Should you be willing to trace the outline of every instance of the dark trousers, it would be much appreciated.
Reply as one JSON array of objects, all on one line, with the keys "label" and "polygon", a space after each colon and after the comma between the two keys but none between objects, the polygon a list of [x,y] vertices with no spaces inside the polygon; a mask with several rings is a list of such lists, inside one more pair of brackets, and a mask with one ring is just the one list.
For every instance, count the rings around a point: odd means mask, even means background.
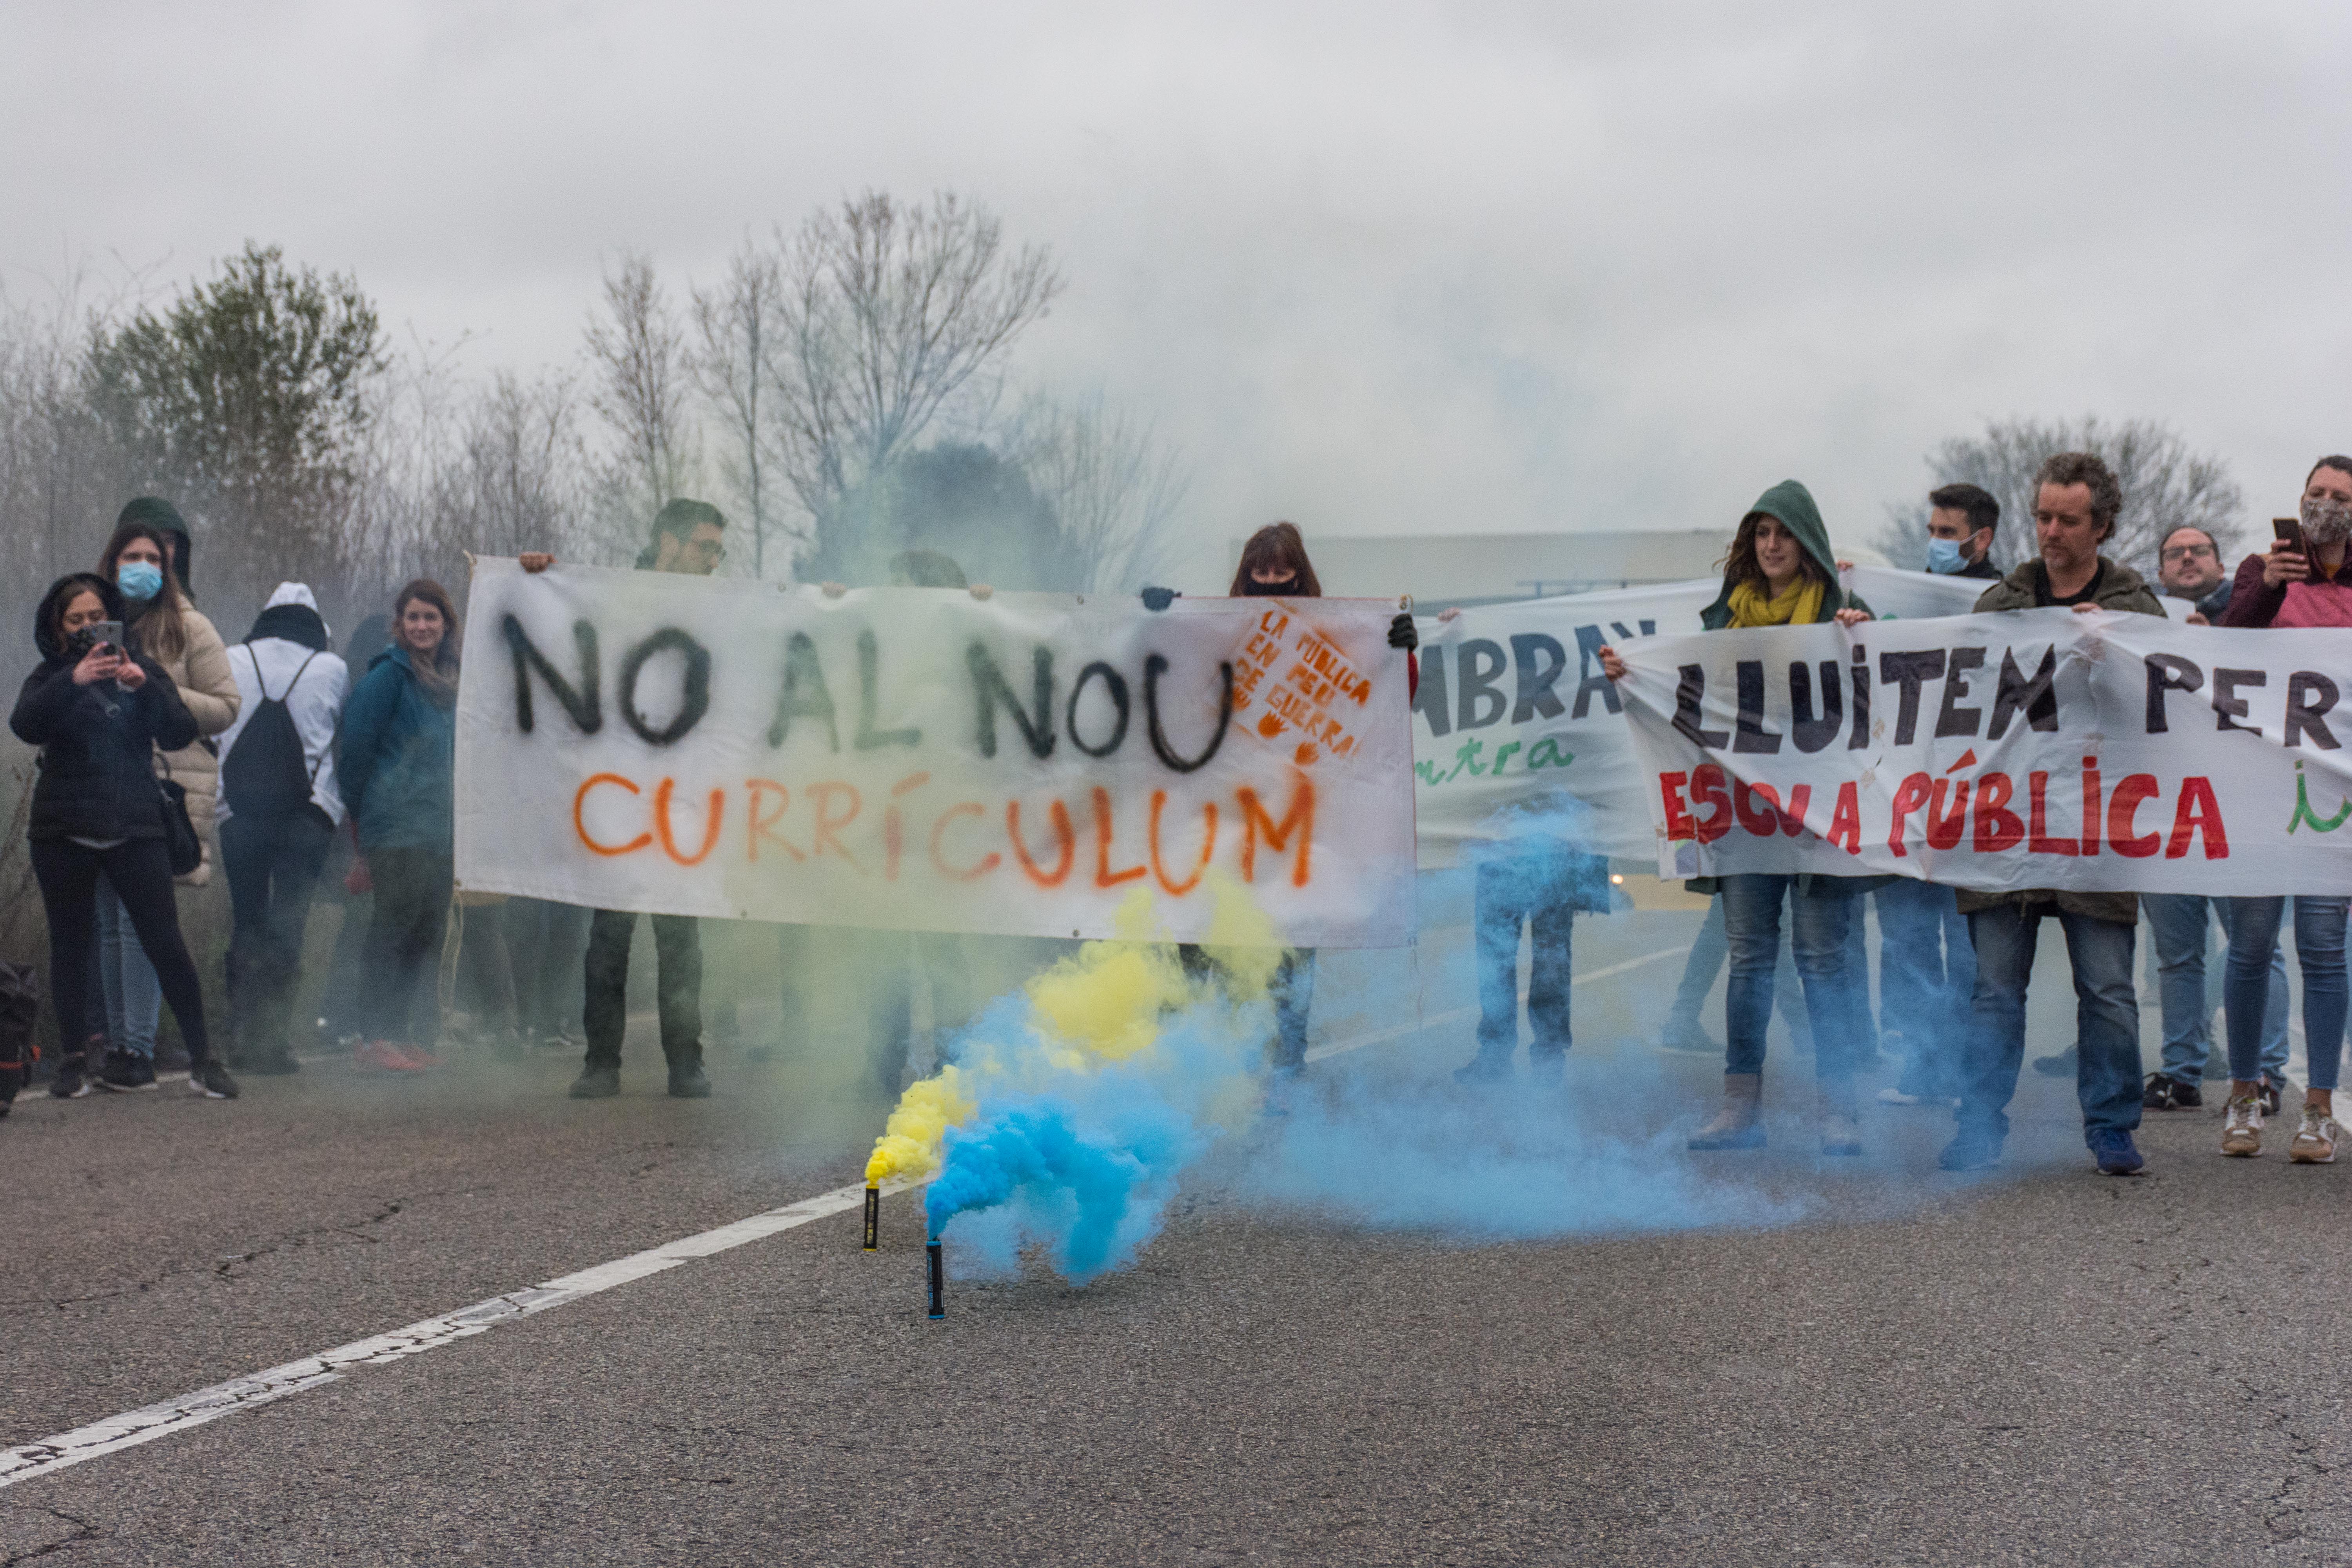
[{"label": "dark trousers", "polygon": [[505,907],[505,936],[512,974],[517,1026],[528,1034],[544,1037],[571,1033],[578,1029],[583,985],[583,966],[592,912],[583,907],[527,898],[510,898]]},{"label": "dark trousers", "polygon": [[1571,926],[1576,908],[1552,858],[1527,857],[1484,863],[1475,869],[1474,921],[1480,1003],[1479,1053],[1482,1058],[1507,1061],[1516,1052],[1518,1032],[1517,960],[1522,925],[1531,927],[1532,962],[1527,1007],[1532,1035],[1531,1056],[1562,1056],[1570,1046]]},{"label": "dark trousers", "polygon": [[952,1032],[962,1026],[970,1013],[971,975],[961,937],[950,933],[877,931],[867,933],[877,960],[869,1013],[869,1058],[878,1087],[893,1098],[900,1092],[913,1038],[912,996],[918,972],[929,980],[932,1005],[935,1054],[943,1061],[953,1060]]},{"label": "dark trousers", "polygon": [[219,844],[232,903],[233,920],[227,969],[233,1046],[242,1056],[276,1057],[290,1051],[289,1026],[309,912],[333,836],[334,827],[320,809],[307,805],[297,813],[273,817],[239,814],[220,824]]},{"label": "dark trousers", "polygon": [[[1274,1070],[1292,1076],[1303,1071],[1316,973],[1316,949],[1289,949],[1285,952],[1269,986],[1276,1015],[1276,1034],[1269,1062]],[[1217,967],[1202,945],[1186,943],[1179,945],[1179,957],[1186,972],[1197,978],[1205,977]]]},{"label": "dark trousers", "polygon": [[[700,1016],[701,963],[697,921],[691,917],[652,915],[657,965],[657,1004],[663,1050],[673,1073],[702,1063]],[[627,962],[637,916],[633,912],[598,910],[592,915],[586,955],[583,1020],[587,1042],[585,1060],[590,1067],[618,1067],[625,1026]]]},{"label": "dark trousers", "polygon": [[425,982],[437,973],[439,952],[446,932],[453,880],[453,858],[449,850],[402,847],[368,849],[365,854],[373,887],[373,907],[362,963],[361,1019],[362,1031],[377,1038],[429,1047],[438,1027],[437,998]]},{"label": "dark trousers", "polygon": [[[168,854],[161,838],[128,840],[103,851],[63,841],[31,843],[30,858],[42,895],[50,934],[50,971],[54,1003],[59,1021],[89,1019],[93,1007],[87,990],[92,971],[90,946],[96,939],[96,888],[102,873],[121,900],[178,1026],[193,1065],[211,1059],[197,972],[181,934]],[[82,1040],[63,1041],[68,1058]]]}]

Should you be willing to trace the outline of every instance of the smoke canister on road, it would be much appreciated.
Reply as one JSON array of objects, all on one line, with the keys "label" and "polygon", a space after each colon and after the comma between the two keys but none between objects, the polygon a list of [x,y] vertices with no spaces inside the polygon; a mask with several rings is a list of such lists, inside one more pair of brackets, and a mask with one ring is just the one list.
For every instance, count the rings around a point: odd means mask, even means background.
[{"label": "smoke canister on road", "polygon": [[943,1293],[943,1258],[941,1243],[934,1239],[927,1244],[928,1294],[929,1298],[928,1316],[933,1321],[944,1318]]},{"label": "smoke canister on road", "polygon": [[878,1246],[878,1211],[880,1194],[877,1183],[868,1182],[865,1192],[863,1250],[875,1251]]}]

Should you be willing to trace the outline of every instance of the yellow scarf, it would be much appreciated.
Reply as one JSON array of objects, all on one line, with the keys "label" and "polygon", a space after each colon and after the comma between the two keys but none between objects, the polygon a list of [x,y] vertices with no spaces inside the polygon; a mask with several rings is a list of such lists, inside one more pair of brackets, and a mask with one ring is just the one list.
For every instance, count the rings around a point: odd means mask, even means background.
[{"label": "yellow scarf", "polygon": [[1733,588],[1728,598],[1731,628],[1816,623],[1823,618],[1824,585],[1801,574],[1780,595],[1767,599],[1755,582],[1743,582]]}]

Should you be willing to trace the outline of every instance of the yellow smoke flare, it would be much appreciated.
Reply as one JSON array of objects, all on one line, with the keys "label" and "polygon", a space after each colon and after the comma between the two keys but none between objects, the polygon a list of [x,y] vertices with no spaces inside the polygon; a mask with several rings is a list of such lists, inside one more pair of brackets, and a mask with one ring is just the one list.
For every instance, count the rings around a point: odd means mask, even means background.
[{"label": "yellow smoke flare", "polygon": [[868,1184],[900,1176],[919,1178],[931,1174],[937,1168],[945,1130],[961,1123],[972,1114],[976,1106],[961,1092],[959,1069],[951,1065],[943,1067],[936,1076],[911,1084],[891,1113],[865,1169]]},{"label": "yellow smoke flare", "polygon": [[[1033,979],[1025,988],[1035,1047],[1057,1068],[1073,1068],[1130,1059],[1147,1052],[1160,1037],[1165,1014],[1204,1000],[1217,991],[1244,1005],[1265,1000],[1285,952],[1272,921],[1230,877],[1212,881],[1213,916],[1202,947],[1214,967],[1198,981],[1185,972],[1175,945],[1156,927],[1150,893],[1139,889],[1122,903],[1116,918],[1117,939],[1090,942]],[[938,1169],[945,1131],[970,1119],[976,1106],[963,1092],[967,1080],[1012,1071],[1016,1065],[992,1050],[911,1085],[895,1108],[866,1168],[869,1184],[896,1176],[925,1178]],[[1212,1120],[1236,1125],[1254,1110],[1256,1097],[1245,1079],[1236,1079],[1213,1110]]]}]

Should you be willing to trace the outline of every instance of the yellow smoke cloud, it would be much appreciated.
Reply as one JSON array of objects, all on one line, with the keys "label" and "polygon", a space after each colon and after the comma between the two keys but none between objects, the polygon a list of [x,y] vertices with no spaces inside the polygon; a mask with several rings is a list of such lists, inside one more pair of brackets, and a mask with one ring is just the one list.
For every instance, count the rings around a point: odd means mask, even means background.
[{"label": "yellow smoke cloud", "polygon": [[[1129,896],[1117,914],[1117,939],[1090,942],[1033,979],[1025,988],[1031,1032],[1048,1062],[1066,1069],[1131,1059],[1148,1052],[1160,1037],[1165,1013],[1205,1000],[1217,991],[1244,1005],[1264,1000],[1285,952],[1272,921],[1229,877],[1212,884],[1213,918],[1202,947],[1215,966],[1198,980],[1186,972],[1176,947],[1156,925],[1151,895],[1140,889]],[[937,1171],[945,1131],[968,1120],[976,1108],[964,1085],[1005,1072],[1012,1066],[997,1052],[982,1052],[910,1086],[891,1115],[866,1168],[869,1184],[897,1176],[922,1178]],[[1232,1095],[1223,1097],[1212,1119],[1234,1126],[1255,1111],[1255,1095],[1239,1079]]]},{"label": "yellow smoke cloud", "polygon": [[943,1067],[936,1076],[911,1084],[891,1113],[865,1169],[868,1185],[896,1177],[923,1178],[936,1170],[946,1128],[961,1123],[974,1112],[974,1104],[961,1094],[960,1070],[952,1065]]}]

